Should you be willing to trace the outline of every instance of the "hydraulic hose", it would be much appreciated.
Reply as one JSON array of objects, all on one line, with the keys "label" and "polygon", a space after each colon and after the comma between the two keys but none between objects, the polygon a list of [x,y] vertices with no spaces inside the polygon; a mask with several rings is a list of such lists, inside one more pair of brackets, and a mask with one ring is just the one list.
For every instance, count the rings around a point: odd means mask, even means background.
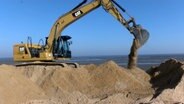
[{"label": "hydraulic hose", "polygon": [[71,10],[71,11],[75,10],[80,7],[88,1],[86,0],[84,0],[75,7]]}]

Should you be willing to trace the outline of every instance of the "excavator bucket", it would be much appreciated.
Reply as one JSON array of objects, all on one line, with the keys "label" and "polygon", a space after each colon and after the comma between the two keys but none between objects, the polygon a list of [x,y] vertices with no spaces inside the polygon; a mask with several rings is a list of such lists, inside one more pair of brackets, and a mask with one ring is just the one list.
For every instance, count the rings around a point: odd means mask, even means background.
[{"label": "excavator bucket", "polygon": [[136,26],[138,27],[134,28],[132,32],[136,40],[137,39],[139,41],[140,45],[140,47],[146,43],[149,37],[149,32],[145,29],[144,29],[140,26]]}]

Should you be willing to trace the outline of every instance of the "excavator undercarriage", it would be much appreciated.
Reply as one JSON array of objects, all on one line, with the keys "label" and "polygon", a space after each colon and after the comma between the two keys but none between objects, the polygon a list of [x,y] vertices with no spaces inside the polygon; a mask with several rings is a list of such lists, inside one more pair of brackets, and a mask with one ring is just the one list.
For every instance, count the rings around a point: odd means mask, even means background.
[{"label": "excavator undercarriage", "polygon": [[15,64],[16,67],[31,66],[60,66],[64,68],[65,67],[79,68],[80,67],[78,63],[74,63],[70,62],[72,63],[66,62],[61,62],[63,63],[57,62],[46,62],[37,61],[33,62],[29,62],[23,63]]}]

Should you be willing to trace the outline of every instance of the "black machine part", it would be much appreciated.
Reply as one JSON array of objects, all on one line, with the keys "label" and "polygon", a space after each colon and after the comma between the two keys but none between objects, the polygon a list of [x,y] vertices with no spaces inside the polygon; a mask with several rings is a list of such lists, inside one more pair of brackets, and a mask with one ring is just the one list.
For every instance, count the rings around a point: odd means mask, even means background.
[{"label": "black machine part", "polygon": [[71,39],[71,37],[66,35],[65,36],[61,36],[56,40],[54,42],[53,50],[53,54],[55,58],[71,58],[71,52],[69,47],[70,43],[71,42],[67,41]]}]

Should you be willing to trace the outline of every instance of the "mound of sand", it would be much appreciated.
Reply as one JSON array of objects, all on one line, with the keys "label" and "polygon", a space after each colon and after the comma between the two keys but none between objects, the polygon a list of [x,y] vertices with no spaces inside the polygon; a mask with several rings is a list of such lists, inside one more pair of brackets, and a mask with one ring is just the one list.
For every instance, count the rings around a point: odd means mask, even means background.
[{"label": "mound of sand", "polygon": [[39,86],[46,92],[46,94],[52,97],[58,97],[58,98],[62,97],[68,93],[71,93],[75,91],[78,91],[85,95],[86,95],[90,98],[98,98],[103,99],[103,98],[116,93],[126,92],[131,93],[145,95],[152,93],[150,89],[151,85],[149,83],[149,79],[150,79],[149,75],[144,72],[140,69],[136,69],[131,71],[118,66],[117,64],[112,61],[103,64],[95,67],[93,65],[89,66],[80,66],[82,67],[76,69],[68,67],[69,68],[54,67],[34,66],[25,67],[21,69],[23,74],[27,77],[29,78]]},{"label": "mound of sand", "polygon": [[151,69],[152,73],[151,72],[152,77],[151,82],[155,91],[156,92],[154,96],[156,100],[162,100],[166,102],[172,101],[175,102],[184,102],[184,74],[183,76],[184,70],[184,63],[182,62],[180,62],[174,59],[171,59],[163,63],[158,67]]},{"label": "mound of sand", "polygon": [[147,72],[151,75],[151,79],[150,82],[155,91],[155,94],[154,94],[149,102],[149,103],[154,104],[171,104],[178,103],[176,104],[184,103],[184,68],[184,63],[176,60],[175,59],[171,59],[161,64],[157,67],[152,68]]},{"label": "mound of sand", "polygon": [[25,104],[123,104],[145,104],[159,104],[184,102],[184,63],[172,59],[163,63],[156,67],[150,69],[147,73],[142,70],[138,68],[131,70],[121,67],[112,61],[107,62],[103,64],[97,66],[92,64],[90,65],[83,65],[78,68],[67,67],[63,68],[59,66],[32,66],[18,67],[3,65],[0,66],[0,84],[1,82],[0,91],[0,104],[14,104],[18,103]]},{"label": "mound of sand", "polygon": [[0,67],[0,104],[15,104],[19,103],[24,102],[27,100],[34,99],[44,98],[44,91],[32,82],[27,78],[22,75],[19,71],[15,70],[16,69],[12,66],[2,65]]}]

